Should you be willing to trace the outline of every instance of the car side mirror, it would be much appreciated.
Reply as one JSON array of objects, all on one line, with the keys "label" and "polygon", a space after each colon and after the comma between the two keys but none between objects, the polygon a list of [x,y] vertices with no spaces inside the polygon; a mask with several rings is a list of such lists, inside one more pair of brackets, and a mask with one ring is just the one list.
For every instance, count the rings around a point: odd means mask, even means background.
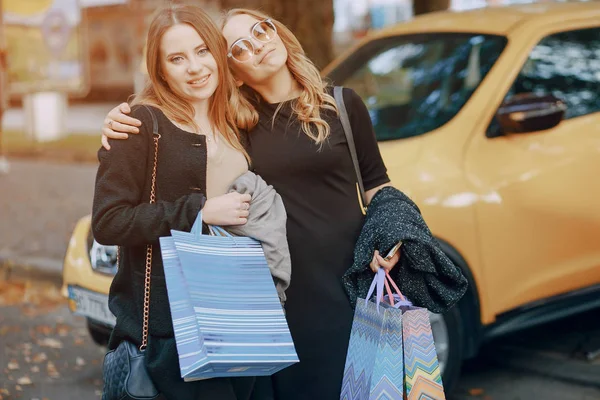
[{"label": "car side mirror", "polygon": [[567,107],[564,101],[552,95],[541,95],[533,93],[523,93],[511,97],[504,101],[497,112],[496,117],[502,129],[503,133],[508,134],[526,133],[540,131],[552,128],[558,125],[563,118]]}]

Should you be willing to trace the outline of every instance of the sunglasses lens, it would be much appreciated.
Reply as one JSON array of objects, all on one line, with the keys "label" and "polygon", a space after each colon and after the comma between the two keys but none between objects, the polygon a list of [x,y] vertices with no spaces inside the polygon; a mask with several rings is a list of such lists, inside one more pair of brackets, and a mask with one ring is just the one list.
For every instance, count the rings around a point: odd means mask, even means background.
[{"label": "sunglasses lens", "polygon": [[253,30],[253,34],[256,39],[262,42],[268,42],[274,39],[276,35],[276,29],[272,22],[268,21],[262,21],[255,26]]},{"label": "sunglasses lens", "polygon": [[238,61],[243,62],[248,61],[253,56],[254,48],[250,40],[243,39],[238,41],[234,43],[231,49],[231,53],[233,57]]}]

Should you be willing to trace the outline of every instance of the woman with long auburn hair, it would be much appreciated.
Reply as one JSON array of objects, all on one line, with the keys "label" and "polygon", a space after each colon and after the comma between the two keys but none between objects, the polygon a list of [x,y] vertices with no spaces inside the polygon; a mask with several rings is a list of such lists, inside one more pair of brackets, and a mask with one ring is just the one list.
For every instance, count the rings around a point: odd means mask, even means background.
[{"label": "woman with long auburn hair", "polygon": [[[233,74],[244,98],[253,108],[241,107],[237,113],[248,132],[246,145],[255,172],[263,177],[282,197],[288,215],[287,234],[292,263],[293,279],[287,292],[286,315],[300,362],[274,375],[273,382],[276,398],[282,400],[339,400],[346,355],[353,317],[353,310],[342,284],[342,277],[352,264],[354,247],[364,221],[356,190],[356,176],[332,89],[322,80],[316,67],[306,56],[297,38],[281,23],[260,12],[235,8],[226,14],[221,27],[229,48],[225,51]],[[368,203],[381,188],[391,185],[380,154],[367,108],[357,94],[351,89],[343,89],[343,95],[354,137],[360,168]],[[127,116],[129,109],[125,103],[109,112],[103,128],[103,143],[108,149],[107,137],[114,139],[126,138],[128,133],[136,133],[140,122]],[[390,271],[399,260],[400,251],[386,261],[376,250],[370,266],[374,271],[381,267]]]},{"label": "woman with long auburn hair", "polygon": [[[144,365],[161,398],[172,400],[186,400],[217,399],[221,400],[256,399],[255,378],[219,378],[185,383],[181,378],[158,238],[170,235],[171,229],[189,232],[200,210],[205,223],[224,226],[245,224],[249,215],[250,194],[227,193],[232,183],[248,170],[248,156],[240,141],[237,125],[243,125],[232,105],[243,107],[247,102],[240,97],[233,78],[227,67],[225,41],[214,22],[199,7],[174,6],[158,10],[151,23],[148,34],[147,61],[149,80],[142,92],[133,99],[131,114],[143,124],[139,134],[125,140],[112,142],[113,150],[100,149],[93,206],[92,227],[94,237],[100,243],[120,246],[119,268],[110,288],[109,306],[117,320],[109,342],[109,351],[129,342],[137,347],[145,346]],[[145,286],[148,267],[150,267],[150,284]]]}]

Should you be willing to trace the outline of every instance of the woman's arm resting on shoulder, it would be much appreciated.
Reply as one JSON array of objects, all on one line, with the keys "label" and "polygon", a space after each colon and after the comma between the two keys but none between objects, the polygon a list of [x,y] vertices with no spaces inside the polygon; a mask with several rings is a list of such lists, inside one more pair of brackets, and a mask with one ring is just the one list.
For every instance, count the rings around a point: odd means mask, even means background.
[{"label": "woman's arm resting on shoulder", "polygon": [[102,129],[102,145],[106,150],[110,150],[111,147],[107,139],[128,139],[129,134],[135,134],[139,133],[139,128],[141,125],[141,121],[127,115],[132,111],[128,103],[121,103],[120,105],[113,108],[107,115],[104,121]]}]

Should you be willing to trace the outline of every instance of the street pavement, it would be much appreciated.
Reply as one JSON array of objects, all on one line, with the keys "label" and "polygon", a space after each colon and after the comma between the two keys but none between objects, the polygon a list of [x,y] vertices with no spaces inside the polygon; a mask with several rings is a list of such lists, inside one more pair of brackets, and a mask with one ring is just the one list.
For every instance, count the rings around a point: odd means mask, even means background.
[{"label": "street pavement", "polygon": [[[97,103],[93,104],[79,104],[71,105],[67,108],[65,121],[66,125],[66,132],[70,134],[83,134],[98,135],[101,130],[103,121],[106,115],[118,103]],[[23,108],[11,108],[6,110],[2,120],[2,129],[12,131],[23,131],[25,128],[25,113]]]},{"label": "street pavement", "polygon": [[[65,300],[60,297],[59,288],[60,280],[36,271],[13,270],[7,279],[7,270],[0,267],[0,367],[0,400],[34,399],[61,400],[100,399],[102,386],[102,362],[105,349],[93,343],[87,332],[84,319],[70,314]],[[600,385],[584,384],[539,373],[517,365],[511,365],[510,361],[499,357],[510,340],[501,340],[492,344],[474,361],[469,362],[464,369],[457,388],[448,400],[600,400]],[[569,319],[566,323],[582,326],[590,325],[594,314],[589,314]],[[531,348],[538,346],[539,334],[520,335],[523,346]],[[560,330],[561,323],[547,326],[549,331]],[[593,327],[600,333],[600,323],[596,322]]]},{"label": "street pavement", "polygon": [[59,271],[71,233],[78,219],[91,213],[96,168],[96,164],[64,164],[33,160],[20,160],[10,159],[10,173],[0,175],[0,259],[18,260],[22,263],[33,264]]},{"label": "street pavement", "polygon": [[[12,160],[9,174],[0,175],[0,400],[15,399],[63,400],[100,398],[102,349],[93,344],[87,335],[84,319],[71,315],[58,292],[62,262],[70,235],[78,219],[90,213],[96,165],[55,163],[37,160]],[[600,400],[600,357],[588,360],[584,358],[600,348],[600,321],[597,310],[583,315],[509,336],[488,344],[477,359],[467,364],[453,400],[512,400],[525,399],[556,400]]]},{"label": "street pavement", "polygon": [[56,280],[39,279],[30,275],[23,277],[20,271],[12,272],[8,281],[0,268],[0,360],[0,400],[24,399],[29,400],[75,400],[100,399],[102,386],[102,362],[105,349],[94,344],[90,338],[83,318],[72,316],[60,294]]}]

